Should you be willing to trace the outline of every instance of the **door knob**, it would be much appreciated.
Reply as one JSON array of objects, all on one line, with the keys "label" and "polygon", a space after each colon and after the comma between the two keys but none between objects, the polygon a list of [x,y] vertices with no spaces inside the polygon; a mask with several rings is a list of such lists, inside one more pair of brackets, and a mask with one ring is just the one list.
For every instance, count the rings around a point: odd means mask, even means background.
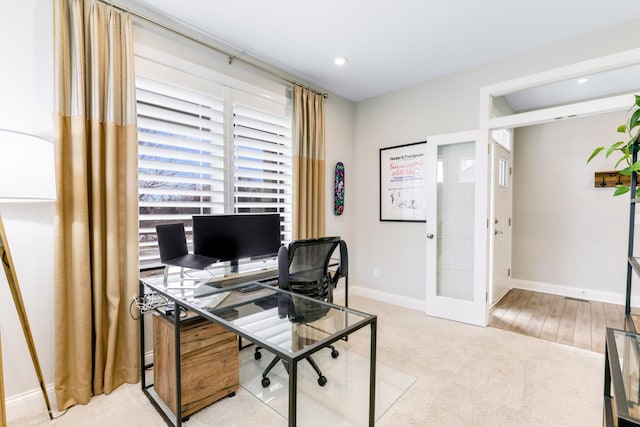
[{"label": "door knob", "polygon": [[430,233],[429,233],[425,236],[429,239],[433,239],[434,238],[434,234]]}]

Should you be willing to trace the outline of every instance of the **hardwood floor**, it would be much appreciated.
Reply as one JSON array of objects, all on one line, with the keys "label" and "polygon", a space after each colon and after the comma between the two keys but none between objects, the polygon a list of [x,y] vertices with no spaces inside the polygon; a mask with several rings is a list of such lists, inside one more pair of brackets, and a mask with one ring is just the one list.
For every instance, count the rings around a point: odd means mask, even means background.
[{"label": "hardwood floor", "polygon": [[512,331],[522,334],[598,352],[603,354],[605,347],[605,327],[624,329],[625,322],[624,306],[600,302],[583,300],[519,289],[511,289],[490,312],[489,326]]}]

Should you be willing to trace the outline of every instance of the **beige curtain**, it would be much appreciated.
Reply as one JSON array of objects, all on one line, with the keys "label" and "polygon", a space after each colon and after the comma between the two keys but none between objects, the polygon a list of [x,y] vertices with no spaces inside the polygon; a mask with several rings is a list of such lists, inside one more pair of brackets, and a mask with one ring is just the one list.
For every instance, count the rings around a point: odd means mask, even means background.
[{"label": "beige curtain", "polygon": [[324,96],[296,85],[294,89],[293,111],[294,129],[294,196],[293,209],[294,215],[293,238],[298,239],[321,237],[325,235],[325,139]]},{"label": "beige curtain", "polygon": [[137,236],[137,140],[131,18],[99,2],[87,0],[54,0],[55,60],[55,110],[54,115],[57,187],[58,198],[55,223],[55,388],[58,406],[61,410],[78,403],[87,403],[93,395],[110,392],[122,383],[139,381],[139,336],[138,325],[129,314],[130,297],[137,293],[138,267]]}]

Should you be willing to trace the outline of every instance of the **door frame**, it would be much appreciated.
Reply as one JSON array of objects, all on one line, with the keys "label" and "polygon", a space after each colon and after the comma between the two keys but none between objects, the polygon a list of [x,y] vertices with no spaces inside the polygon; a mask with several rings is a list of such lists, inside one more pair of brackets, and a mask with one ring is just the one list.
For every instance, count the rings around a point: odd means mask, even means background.
[{"label": "door frame", "polygon": [[[488,213],[488,185],[489,133],[477,130],[436,135],[427,138],[425,158],[427,162],[437,158],[436,142],[440,144],[449,144],[475,141],[476,154],[474,236],[474,296],[472,302],[437,296],[435,294],[436,273],[435,260],[437,256],[435,252],[437,239],[430,239],[425,237],[427,249],[426,276],[426,289],[425,312],[430,315],[480,326],[486,326],[488,319],[487,301],[488,231],[487,223]],[[430,212],[427,208],[426,235],[437,233],[437,224],[430,217]],[[426,176],[427,184],[436,182],[436,170],[427,166]],[[436,201],[436,197],[427,197],[427,200]]]},{"label": "door frame", "polygon": [[493,117],[492,112],[494,111],[493,98],[497,96],[502,96],[516,91],[569,79],[576,79],[580,77],[640,63],[640,47],[618,53],[584,61],[517,78],[486,86],[480,88],[479,127],[481,131],[505,128],[513,128],[551,122],[561,118],[573,117],[624,110],[634,103],[635,99],[632,93],[606,97],[589,101],[577,102],[555,107],[544,108],[528,112],[513,114],[501,117]]}]

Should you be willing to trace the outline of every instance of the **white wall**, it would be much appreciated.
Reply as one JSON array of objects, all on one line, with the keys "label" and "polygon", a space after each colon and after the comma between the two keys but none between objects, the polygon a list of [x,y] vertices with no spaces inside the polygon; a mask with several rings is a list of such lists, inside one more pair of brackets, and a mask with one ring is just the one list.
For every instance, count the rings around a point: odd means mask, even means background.
[{"label": "white wall", "polygon": [[[0,55],[3,59],[3,64],[0,68],[0,127],[35,134],[50,140],[53,134],[52,124],[53,86],[53,54],[52,3],[39,0],[25,0],[14,2],[0,14]],[[53,203],[4,205],[0,207],[8,237],[10,247],[45,381],[52,388],[54,359],[53,334]],[[2,342],[5,394],[7,398],[7,416],[9,420],[31,413],[46,413],[46,408],[40,393],[37,379],[3,271],[0,275],[0,323]],[[49,398],[55,403],[53,393],[49,392]]]},{"label": "white wall", "polygon": [[48,139],[53,136],[52,117],[53,93],[52,89],[53,71],[53,54],[52,50],[53,38],[52,3],[35,0],[26,0],[12,3],[0,15],[0,30],[3,40],[0,49],[4,64],[0,68],[0,128],[28,131]]},{"label": "white wall", "polygon": [[[353,146],[355,114],[355,104],[330,93],[325,105],[325,117],[326,127],[325,131],[326,151],[325,155],[326,167],[326,234],[341,236],[347,243],[349,250],[354,238],[351,225],[354,221],[356,209],[354,202],[355,187],[353,178],[355,174],[354,165],[354,151]],[[334,192],[335,164],[340,161],[345,165],[345,208],[343,214],[339,216],[334,214]]]},{"label": "white wall", "polygon": [[[495,62],[358,103],[356,109],[355,140],[355,201],[354,242],[352,246],[351,283],[371,295],[418,308],[424,306],[425,290],[425,261],[424,224],[398,223],[383,223],[379,221],[378,168],[378,152],[380,148],[424,140],[430,135],[478,128],[479,122],[479,89],[483,86],[573,63],[635,48],[640,37],[640,20],[618,26]],[[373,278],[373,268],[378,268],[381,273],[378,279]],[[617,266],[602,266],[613,271]]]},{"label": "white wall", "polygon": [[596,146],[613,144],[621,138],[616,128],[627,120],[624,111],[544,124],[516,129],[514,139],[513,255],[512,274],[517,286],[545,291],[549,290],[572,296],[607,300],[623,303],[626,290],[626,261],[629,213],[629,195],[613,198],[613,189],[594,188],[594,172],[612,170],[616,161],[605,159],[603,154],[586,166],[586,160]]}]

